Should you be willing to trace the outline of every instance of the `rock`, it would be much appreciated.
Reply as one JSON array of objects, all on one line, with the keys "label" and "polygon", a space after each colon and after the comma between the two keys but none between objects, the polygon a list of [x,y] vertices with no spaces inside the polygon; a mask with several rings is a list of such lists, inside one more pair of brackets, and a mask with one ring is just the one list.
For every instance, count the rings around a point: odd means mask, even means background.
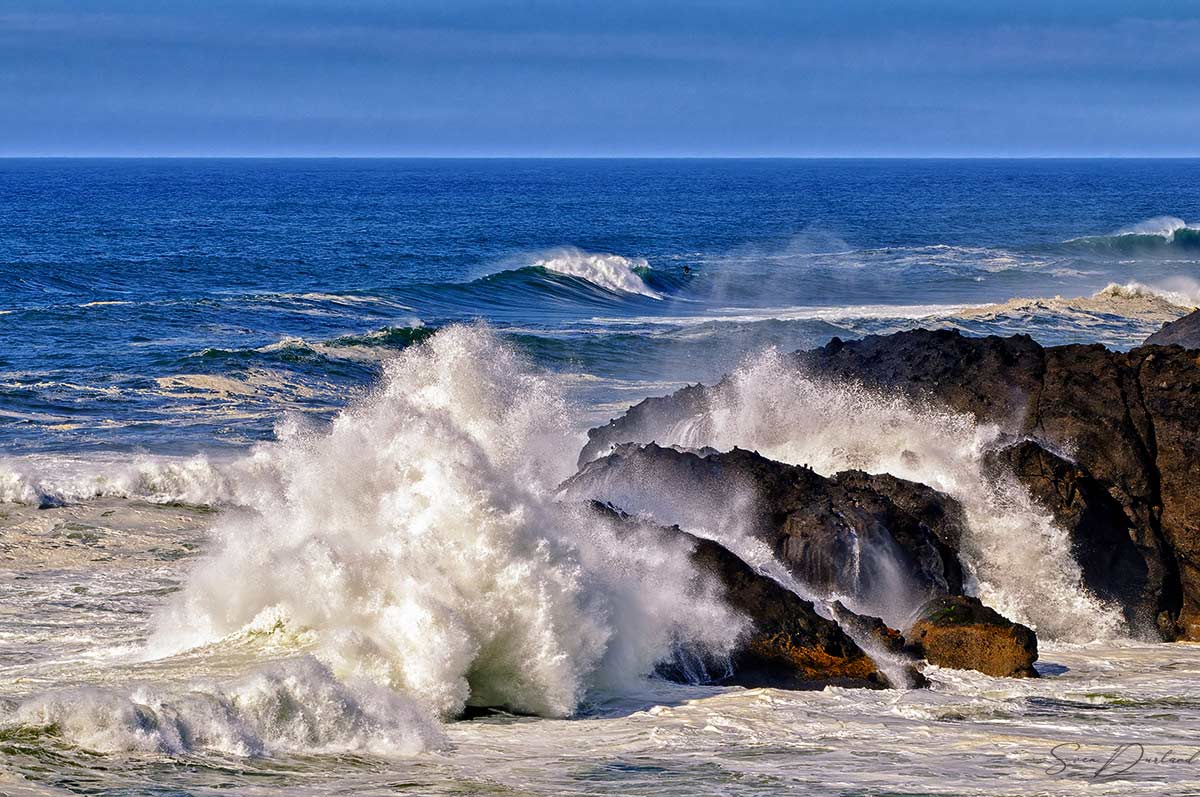
[{"label": "rock", "polygon": [[908,646],[901,632],[887,625],[881,618],[857,614],[849,609],[840,601],[834,601],[830,606],[831,613],[840,626],[855,639],[871,640],[866,645],[895,656],[910,657],[914,655],[914,650]]},{"label": "rock", "polygon": [[1158,331],[1149,336],[1144,343],[1148,345],[1179,345],[1187,349],[1200,349],[1200,308],[1179,319],[1167,323]]},{"label": "rock", "polygon": [[1074,557],[1079,564],[1085,585],[1099,599],[1121,606],[1130,628],[1152,628],[1160,597],[1168,575],[1160,566],[1151,571],[1151,565],[1162,561],[1162,553],[1157,547],[1141,548],[1135,540],[1139,537],[1132,521],[1102,483],[1081,466],[1047,450],[1033,440],[1024,440],[989,452],[985,457],[986,466],[1000,479],[1006,472],[1016,478],[1070,536]]},{"label": "rock", "polygon": [[[794,364],[816,376],[858,382],[869,388],[894,391],[974,416],[981,423],[996,424],[1009,439],[1030,438],[1049,451],[1066,452],[1094,486],[1104,489],[1129,521],[1124,530],[1140,560],[1130,578],[1119,570],[1131,565],[1130,549],[1123,544],[1106,562],[1115,570],[1104,574],[1105,556],[1090,556],[1115,539],[1113,524],[1122,525],[1114,514],[1110,522],[1070,526],[1088,583],[1112,587],[1107,592],[1120,600],[1127,616],[1163,639],[1200,640],[1200,447],[1200,354],[1177,346],[1144,346],[1128,352],[1115,352],[1098,345],[1075,345],[1044,348],[1027,336],[970,338],[953,331],[917,330],[847,342],[835,339],[823,348],[793,354]],[[692,386],[684,398],[664,397],[642,405],[591,433],[583,455],[587,458],[623,442],[651,440],[705,412],[712,390]],[[1083,539],[1092,533],[1099,535],[1095,544]],[[1097,508],[1095,492],[1085,502]],[[1145,572],[1145,587],[1135,584]],[[1071,509],[1062,513],[1069,526]]]},{"label": "rock", "polygon": [[720,587],[727,605],[750,620],[751,629],[727,663],[708,660],[703,652],[682,652],[675,662],[660,667],[660,674],[678,681],[702,681],[721,684],[792,689],[821,689],[828,685],[879,688],[891,685],[872,659],[835,622],[818,615],[813,604],[753,568],[718,543],[696,537],[679,529],[636,521],[610,505],[591,502],[592,509],[606,520],[622,522],[626,534],[667,536],[686,539],[692,546],[690,557],[699,574],[712,578]]},{"label": "rock", "polygon": [[1038,657],[1036,635],[1026,626],[1014,623],[984,605],[976,598],[960,596],[934,598],[921,608],[916,619],[904,633],[906,643],[921,652],[927,661],[941,667],[976,670],[995,677],[1036,677],[1037,673],[1033,666]]},{"label": "rock", "polygon": [[636,511],[652,511],[659,521],[712,530],[734,539],[752,539],[764,544],[802,585],[807,594],[850,596],[858,605],[874,606],[885,617],[899,622],[932,596],[963,593],[963,573],[955,549],[965,524],[962,508],[952,499],[924,486],[885,475],[879,477],[851,470],[829,479],[807,468],[782,464],[741,449],[705,455],[656,445],[619,445],[611,454],[589,463],[559,489],[566,498],[604,500]]},{"label": "rock", "polygon": [[[1200,363],[1194,353],[1175,347],[1143,347],[1126,353],[1110,351],[1099,345],[1077,345],[1043,348],[1026,336],[969,338],[955,332],[919,330],[850,342],[835,341],[823,348],[794,355],[798,366],[826,376],[856,379],[871,387],[902,391],[915,398],[931,399],[999,426],[1010,435],[1035,439],[1051,450],[1067,451],[1119,504],[1130,522],[1126,531],[1143,561],[1152,597],[1124,607],[1126,613],[1151,626],[1162,639],[1200,639],[1200,482],[1194,477],[1200,464]],[[1119,581],[1123,575],[1115,572],[1102,580]]]}]

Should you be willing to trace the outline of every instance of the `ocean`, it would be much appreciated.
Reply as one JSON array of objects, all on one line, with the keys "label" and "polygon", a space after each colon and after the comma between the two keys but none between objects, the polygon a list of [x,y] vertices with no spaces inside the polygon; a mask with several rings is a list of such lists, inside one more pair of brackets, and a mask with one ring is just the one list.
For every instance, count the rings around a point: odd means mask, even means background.
[{"label": "ocean", "polygon": [[[1000,523],[978,516],[986,567],[1009,613],[1039,630],[1043,679],[1013,680],[933,668],[931,690],[789,692],[671,684],[648,676],[678,638],[719,646],[736,631],[720,608],[690,604],[662,550],[627,550],[562,514],[553,491],[573,471],[587,431],[642,399],[730,373],[777,410],[769,436],[736,427],[713,444],[758,448],[823,471],[885,463],[884,450],[939,444],[926,482],[948,490],[978,470],[980,429],[921,406],[894,412],[852,390],[836,397],[807,395],[774,367],[776,353],[922,326],[1127,349],[1200,303],[1200,160],[0,160],[0,794],[930,794],[1200,794],[1200,673],[1200,647],[1135,642],[1056,570],[1054,525],[1031,508]],[[1103,761],[1124,745],[1140,744],[1141,759],[1118,773]],[[1030,566],[1026,528],[1048,552]]]}]

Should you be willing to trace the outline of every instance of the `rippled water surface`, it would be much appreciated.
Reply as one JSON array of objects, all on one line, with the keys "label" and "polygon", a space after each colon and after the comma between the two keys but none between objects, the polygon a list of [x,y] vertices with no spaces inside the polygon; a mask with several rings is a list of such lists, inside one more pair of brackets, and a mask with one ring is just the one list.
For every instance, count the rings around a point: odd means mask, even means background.
[{"label": "rippled water surface", "polygon": [[[771,353],[921,325],[1127,348],[1200,303],[1200,161],[0,161],[0,794],[1103,794],[1200,794],[1200,647],[1138,643],[1077,583],[1059,529],[1026,495],[981,498],[980,448],[993,432],[934,408],[808,383]],[[969,567],[981,596],[1039,630],[1041,679],[1009,680],[931,667],[932,690],[786,692],[672,685],[646,677],[679,639],[724,651],[742,622],[693,586],[678,550],[624,543],[555,501],[554,488],[573,471],[585,429],[644,397],[731,372],[730,405],[708,427],[679,430],[680,444],[748,447],[828,473],[854,466],[924,481],[963,500],[971,522]],[[736,547],[736,516],[669,519]]]}]

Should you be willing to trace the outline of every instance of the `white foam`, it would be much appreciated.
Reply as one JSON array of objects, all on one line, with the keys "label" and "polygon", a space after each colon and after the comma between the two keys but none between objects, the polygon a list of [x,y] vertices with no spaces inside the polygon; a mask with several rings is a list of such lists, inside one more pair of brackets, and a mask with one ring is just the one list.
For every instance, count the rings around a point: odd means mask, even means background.
[{"label": "white foam", "polygon": [[1134,281],[1123,283],[1112,282],[1094,294],[1092,298],[1098,300],[1106,299],[1125,300],[1149,300],[1152,305],[1157,299],[1159,304],[1164,302],[1168,305],[1167,310],[1193,308],[1200,305],[1200,283],[1184,277],[1177,277],[1166,280],[1161,288]]},{"label": "white foam", "polygon": [[122,498],[163,504],[178,503],[200,506],[241,505],[254,500],[259,478],[257,471],[266,464],[253,455],[238,461],[220,462],[201,455],[187,458],[163,457],[141,457],[132,461],[100,458],[86,460],[64,459],[12,459],[0,461],[0,502],[30,504],[67,502],[72,503],[102,498]]},{"label": "white foam", "polygon": [[599,287],[613,292],[637,294],[660,300],[661,295],[649,288],[634,269],[649,269],[649,263],[643,258],[627,258],[619,255],[602,253],[589,253],[573,247],[563,247],[543,254],[532,264],[551,271],[585,280]]},{"label": "white foam", "polygon": [[97,752],[146,752],[176,755],[207,750],[241,756],[276,755],[283,752],[312,753],[362,752],[390,756],[409,756],[440,745],[443,738],[436,722],[411,699],[369,684],[348,685],[337,680],[325,666],[309,656],[275,664],[227,685],[197,683],[184,691],[140,687],[127,692],[109,689],[81,688],[54,690],[22,702],[4,725],[44,728],[77,746]]},{"label": "white foam", "polygon": [[412,696],[435,714],[452,715],[471,702],[552,716],[570,715],[592,688],[618,687],[644,675],[682,639],[720,653],[732,646],[744,623],[714,598],[711,585],[697,582],[683,550],[622,537],[608,523],[552,499],[552,490],[572,469],[577,444],[557,382],[538,372],[487,328],[450,327],[387,363],[384,384],[369,400],[342,413],[326,434],[283,428],[280,442],[257,448],[254,494],[242,496],[253,511],[228,515],[215,528],[214,554],[194,570],[179,596],[159,619],[150,649],[156,657],[247,634],[302,635],[340,679],[361,678]]}]

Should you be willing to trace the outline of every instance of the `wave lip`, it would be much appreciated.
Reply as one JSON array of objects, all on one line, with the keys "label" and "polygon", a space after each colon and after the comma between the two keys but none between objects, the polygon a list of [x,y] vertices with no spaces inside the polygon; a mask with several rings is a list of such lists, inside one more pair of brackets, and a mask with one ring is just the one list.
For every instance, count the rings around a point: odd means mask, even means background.
[{"label": "wave lip", "polygon": [[662,295],[647,286],[638,272],[649,270],[648,260],[641,258],[627,258],[621,255],[602,253],[589,253],[574,247],[563,247],[546,253],[534,261],[533,265],[562,275],[578,278],[611,292],[642,295],[654,299],[663,299]]},{"label": "wave lip", "polygon": [[1178,217],[1165,215],[1153,217],[1119,229],[1115,232],[1107,235],[1085,236],[1070,239],[1066,243],[1119,252],[1134,252],[1161,249],[1200,249],[1200,225],[1191,224]]}]

